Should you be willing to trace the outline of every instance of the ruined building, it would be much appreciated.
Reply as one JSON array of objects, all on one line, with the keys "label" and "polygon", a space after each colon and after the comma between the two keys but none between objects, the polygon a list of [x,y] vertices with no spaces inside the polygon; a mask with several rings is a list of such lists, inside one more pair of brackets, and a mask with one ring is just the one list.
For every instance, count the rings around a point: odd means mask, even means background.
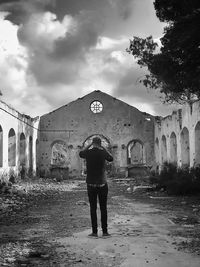
[{"label": "ruined building", "polygon": [[186,105],[182,109],[175,111],[171,115],[164,118],[150,115],[135,108],[107,94],[100,91],[95,91],[87,95],[40,117],[34,118],[21,114],[0,100],[0,173],[1,177],[12,174],[17,175],[24,169],[31,174],[37,173],[41,176],[46,177],[53,177],[59,175],[66,177],[79,177],[85,174],[85,161],[79,157],[79,152],[81,148],[89,143],[94,136],[98,136],[101,138],[103,145],[109,149],[114,158],[113,163],[107,165],[107,169],[110,173],[124,176],[131,167],[138,166],[160,167],[166,161],[175,163],[179,166],[195,166],[200,164],[200,102],[196,102],[192,105]]},{"label": "ruined building", "polygon": [[157,118],[155,125],[155,161],[160,167],[166,161],[174,163],[181,167],[185,167],[186,166],[191,167],[200,165],[200,100],[191,104],[186,104],[183,108],[173,112],[172,115],[168,116],[164,118]]},{"label": "ruined building", "polygon": [[84,161],[79,156],[79,152],[82,146],[90,142],[93,137],[97,135],[101,137],[104,146],[111,150],[114,158],[114,163],[110,167],[112,172],[119,172],[129,164],[153,164],[154,152],[154,117],[148,114],[141,112],[135,108],[100,91],[94,91],[88,95],[45,115],[41,116],[39,125],[40,133],[40,140],[39,169],[47,174],[52,167],[57,165],[65,167],[68,167],[71,176],[84,174]]},{"label": "ruined building", "polygon": [[23,168],[28,172],[31,173],[36,171],[36,160],[38,137],[38,127],[39,117],[34,119],[26,115],[20,113],[2,101],[0,101],[0,174],[2,179],[14,175],[18,175]]}]

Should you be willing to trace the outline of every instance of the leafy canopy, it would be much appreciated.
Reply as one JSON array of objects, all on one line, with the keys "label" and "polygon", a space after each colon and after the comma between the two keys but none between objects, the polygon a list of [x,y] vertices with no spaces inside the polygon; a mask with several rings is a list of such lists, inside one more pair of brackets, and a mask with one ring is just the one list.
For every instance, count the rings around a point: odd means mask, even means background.
[{"label": "leafy canopy", "polygon": [[163,37],[160,39],[161,43],[160,49],[158,49],[158,44],[154,41],[152,35],[146,38],[134,37],[130,41],[130,45],[127,52],[133,55],[137,59],[137,63],[142,67],[147,67],[150,73],[141,80],[145,86],[153,89],[157,89],[161,92],[165,94],[165,100],[168,102],[172,102],[177,101],[178,103],[200,99],[200,36],[199,32],[200,26],[200,0],[155,0],[154,5],[156,12],[156,14],[160,21],[167,23],[167,25],[164,29]]}]

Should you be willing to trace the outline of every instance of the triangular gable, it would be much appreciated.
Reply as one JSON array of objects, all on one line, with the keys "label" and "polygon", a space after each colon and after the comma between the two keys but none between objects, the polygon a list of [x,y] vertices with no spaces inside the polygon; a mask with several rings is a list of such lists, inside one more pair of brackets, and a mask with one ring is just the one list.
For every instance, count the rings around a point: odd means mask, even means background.
[{"label": "triangular gable", "polygon": [[143,112],[133,106],[129,105],[129,104],[106,93],[99,90],[94,90],[96,91],[93,91],[87,94],[82,97],[80,97],[73,101],[69,102],[69,103],[62,106],[48,113],[43,115],[44,116],[48,115],[46,114],[51,114],[58,111],[63,108],[68,107],[69,107],[75,103],[77,103],[77,102],[87,98],[92,98],[93,94],[95,96],[97,96],[96,101],[97,99],[98,101],[98,96],[102,95],[106,97],[108,100],[109,98],[113,100],[113,99],[119,103],[120,105],[124,105],[134,110],[134,111],[144,113],[145,115],[149,115],[152,116],[150,114]]}]

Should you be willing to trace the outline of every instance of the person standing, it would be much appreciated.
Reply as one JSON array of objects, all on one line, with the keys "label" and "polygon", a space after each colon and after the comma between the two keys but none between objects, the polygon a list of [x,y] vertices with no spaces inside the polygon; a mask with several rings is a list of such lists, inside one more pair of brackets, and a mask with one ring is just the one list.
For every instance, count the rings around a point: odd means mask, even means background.
[{"label": "person standing", "polygon": [[80,151],[79,156],[82,158],[86,159],[86,163],[87,175],[86,180],[88,197],[90,205],[90,212],[92,228],[92,233],[88,236],[98,237],[97,213],[97,197],[99,200],[101,215],[101,222],[102,232],[103,232],[102,236],[107,237],[111,235],[108,233],[107,218],[107,204],[108,186],[106,178],[105,169],[105,161],[112,162],[114,157],[101,145],[101,139],[98,137],[94,137],[91,144],[88,145],[84,150]]}]

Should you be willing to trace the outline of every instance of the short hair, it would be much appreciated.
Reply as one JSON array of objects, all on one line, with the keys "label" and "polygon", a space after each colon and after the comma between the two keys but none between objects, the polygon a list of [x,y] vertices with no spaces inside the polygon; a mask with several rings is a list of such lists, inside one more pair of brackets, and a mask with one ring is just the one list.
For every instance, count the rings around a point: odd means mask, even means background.
[{"label": "short hair", "polygon": [[97,145],[101,146],[101,139],[98,137],[94,137],[92,141],[92,143],[97,144]]}]

